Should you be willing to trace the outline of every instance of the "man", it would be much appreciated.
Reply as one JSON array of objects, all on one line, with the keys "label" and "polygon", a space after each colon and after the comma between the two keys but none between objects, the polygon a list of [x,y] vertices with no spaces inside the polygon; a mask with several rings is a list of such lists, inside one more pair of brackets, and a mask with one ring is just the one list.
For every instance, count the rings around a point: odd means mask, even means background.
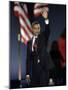
[{"label": "man", "polygon": [[[45,26],[45,32],[40,33],[41,28],[39,23],[36,21],[32,23],[32,28],[34,35],[31,41],[28,42],[27,51],[27,63],[26,74],[26,78],[27,80],[31,80],[30,85],[31,87],[46,86],[48,85],[49,77],[49,70],[53,67],[53,63],[52,63],[48,53],[47,50],[47,43],[49,35],[50,35],[49,26],[48,12],[44,9],[41,13],[43,18],[44,18]],[[31,69],[32,74],[31,76],[30,71]]]}]

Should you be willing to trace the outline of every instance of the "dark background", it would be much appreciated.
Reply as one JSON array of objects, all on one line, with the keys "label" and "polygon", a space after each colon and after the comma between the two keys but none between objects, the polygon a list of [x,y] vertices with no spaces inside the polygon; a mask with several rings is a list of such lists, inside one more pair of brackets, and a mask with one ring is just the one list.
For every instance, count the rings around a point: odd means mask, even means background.
[{"label": "dark background", "polygon": [[[10,80],[17,80],[18,78],[18,45],[19,45],[18,43],[17,36],[20,29],[19,28],[19,21],[17,17],[13,15],[15,14],[14,13],[13,9],[14,5],[13,2],[9,2],[9,12],[10,10],[9,17],[10,21],[8,22],[10,22],[10,26],[9,31],[10,29],[10,34],[9,38],[10,36],[10,42],[9,40],[10,46],[10,61],[9,65],[10,69],[9,68],[10,76]],[[66,5],[59,5],[53,4],[49,4],[49,15],[50,27],[50,31],[51,31],[49,39],[49,43],[52,44],[53,41],[58,39],[61,33],[62,33],[66,26]],[[20,43],[21,55],[22,70],[22,79],[25,79],[26,71],[26,53],[27,45],[25,45],[22,43]],[[31,24],[34,20],[38,20],[40,23],[43,31],[44,29],[45,31],[44,24],[44,23],[41,17],[37,18],[34,18],[33,13],[33,9],[34,3],[27,3],[30,17]],[[50,50],[50,48],[47,49]]]}]

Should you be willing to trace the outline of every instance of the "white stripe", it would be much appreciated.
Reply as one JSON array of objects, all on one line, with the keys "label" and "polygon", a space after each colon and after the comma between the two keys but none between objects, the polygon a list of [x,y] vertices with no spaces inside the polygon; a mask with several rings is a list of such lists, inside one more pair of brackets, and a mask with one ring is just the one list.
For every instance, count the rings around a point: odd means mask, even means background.
[{"label": "white stripe", "polygon": [[14,6],[14,11],[18,11],[19,13],[19,6]]},{"label": "white stripe", "polygon": [[28,41],[24,41],[23,38],[21,38],[21,42],[27,44]]},{"label": "white stripe", "polygon": [[29,39],[26,34],[22,28],[19,29],[21,29],[20,32],[21,30],[21,34],[28,42]]},{"label": "white stripe", "polygon": [[25,43],[24,42],[24,39],[22,38],[21,37],[21,42]]},{"label": "white stripe", "polygon": [[27,44],[28,41],[26,40],[25,42],[23,38],[21,38],[21,42]]},{"label": "white stripe", "polygon": [[23,7],[26,13],[28,14],[27,5],[25,4],[24,3]]},{"label": "white stripe", "polygon": [[24,42],[23,37],[22,39],[21,37],[21,42],[25,43]]},{"label": "white stripe", "polygon": [[21,42],[26,44],[28,41],[23,39],[23,36],[21,39]]},{"label": "white stripe", "polygon": [[31,25],[29,21],[26,16],[26,15],[20,6],[15,6],[14,11],[18,11],[25,19],[31,29]]},{"label": "white stripe", "polygon": [[32,34],[28,29],[28,28],[25,23],[20,16],[19,21],[20,19],[20,23],[23,27],[24,26],[25,29],[28,33],[31,38],[32,38],[33,35]]}]

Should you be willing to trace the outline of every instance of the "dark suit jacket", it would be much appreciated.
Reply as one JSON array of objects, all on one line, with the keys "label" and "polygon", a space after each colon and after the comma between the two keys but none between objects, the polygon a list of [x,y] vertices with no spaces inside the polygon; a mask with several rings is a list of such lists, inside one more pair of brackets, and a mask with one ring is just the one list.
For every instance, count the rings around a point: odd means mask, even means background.
[{"label": "dark suit jacket", "polygon": [[[49,27],[49,25],[46,25],[45,28],[45,32],[40,33],[38,36],[38,42],[37,46],[38,46],[37,52],[38,52],[36,56],[35,57],[36,60],[40,59],[40,68],[41,66],[43,70],[48,70],[52,68],[53,68],[53,64],[49,55],[47,51],[48,38],[50,34]],[[26,67],[27,65],[26,70],[26,74],[30,74],[31,67],[32,55],[32,40],[30,40],[27,45],[27,62]],[[33,56],[33,58],[34,58],[34,57]]]}]

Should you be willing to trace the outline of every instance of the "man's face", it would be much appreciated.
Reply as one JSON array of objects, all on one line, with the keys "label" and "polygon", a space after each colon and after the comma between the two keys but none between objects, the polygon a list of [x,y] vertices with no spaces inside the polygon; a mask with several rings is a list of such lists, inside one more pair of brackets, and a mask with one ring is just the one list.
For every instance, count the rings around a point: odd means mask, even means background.
[{"label": "man's face", "polygon": [[40,24],[34,24],[32,28],[34,35],[38,35],[40,32]]}]

